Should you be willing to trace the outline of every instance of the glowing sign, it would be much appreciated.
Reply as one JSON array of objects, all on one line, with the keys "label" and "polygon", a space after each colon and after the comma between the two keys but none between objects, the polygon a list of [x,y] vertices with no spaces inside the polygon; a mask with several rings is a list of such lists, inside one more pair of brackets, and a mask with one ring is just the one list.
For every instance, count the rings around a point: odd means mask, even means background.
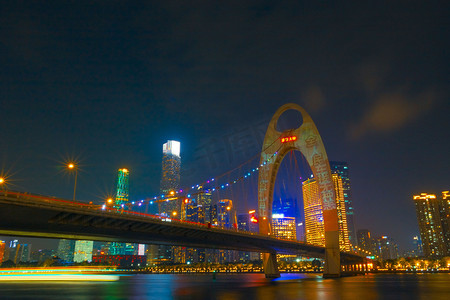
[{"label": "glowing sign", "polygon": [[276,219],[280,218],[284,218],[284,214],[274,214],[273,213],[272,218]]},{"label": "glowing sign", "polygon": [[252,214],[253,214],[257,211],[254,210],[251,210],[247,213]]},{"label": "glowing sign", "polygon": [[252,216],[251,217],[250,221],[253,223],[258,223],[258,219],[256,217]]},{"label": "glowing sign", "polygon": [[295,141],[297,140],[297,137],[295,136],[287,136],[289,137],[285,137],[281,138],[281,143],[283,143]]}]

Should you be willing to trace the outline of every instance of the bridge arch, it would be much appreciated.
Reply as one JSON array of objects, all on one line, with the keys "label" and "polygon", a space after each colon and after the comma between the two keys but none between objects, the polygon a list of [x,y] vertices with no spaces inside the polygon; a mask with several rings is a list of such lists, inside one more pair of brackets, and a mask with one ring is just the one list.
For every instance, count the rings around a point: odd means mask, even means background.
[{"label": "bridge arch", "polygon": [[[261,155],[259,171],[258,186],[259,230],[261,234],[271,235],[272,231],[271,226],[273,197],[275,181],[281,162],[288,152],[295,149],[302,153],[309,165],[317,181],[322,203],[325,234],[325,258],[324,277],[340,277],[340,260],[338,216],[336,207],[335,192],[328,159],[322,139],[313,121],[307,112],[300,105],[289,103],[282,106],[276,111],[269,124],[264,140]],[[286,110],[295,110],[301,113],[304,122],[297,129],[289,129],[282,132],[277,130],[277,124],[280,117]],[[279,277],[275,253],[264,253],[263,260],[266,277]]]}]

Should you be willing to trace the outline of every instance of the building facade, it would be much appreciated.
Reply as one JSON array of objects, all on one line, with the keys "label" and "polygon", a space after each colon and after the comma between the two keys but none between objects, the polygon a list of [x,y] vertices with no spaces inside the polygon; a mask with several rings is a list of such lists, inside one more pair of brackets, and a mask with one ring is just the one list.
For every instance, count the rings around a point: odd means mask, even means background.
[{"label": "building facade", "polygon": [[357,246],[357,238],[355,229],[354,218],[354,211],[351,184],[349,167],[347,162],[330,161],[330,168],[332,173],[337,174],[342,178],[343,194],[345,205],[347,223],[348,231],[349,241],[352,246]]},{"label": "building facade", "polygon": [[122,204],[126,205],[129,201],[129,170],[125,168],[123,168],[118,170],[117,182],[116,186],[116,190],[115,205],[120,208]]},{"label": "building facade", "polygon": [[76,240],[61,239],[59,242],[57,252],[57,256],[64,261],[69,263],[74,261],[75,241]]},{"label": "building facade", "polygon": [[[181,159],[180,152],[180,142],[172,140],[168,140],[163,146],[162,169],[160,187],[160,191],[162,195],[168,195],[172,192],[178,191],[180,184]],[[181,201],[177,200],[171,200],[173,201],[164,202],[160,203],[159,208],[159,212],[161,215],[172,216],[173,212],[176,212],[179,217],[180,213]]]},{"label": "building facade", "polygon": [[[325,246],[325,233],[324,229],[322,205],[316,180],[312,177],[302,183],[302,187],[305,221],[305,234],[306,242],[314,245]],[[332,174],[332,178],[335,190],[336,198],[336,206],[338,215],[339,235],[339,242],[341,251],[350,251],[351,247],[349,241],[347,223],[344,198],[343,186],[341,177],[337,174]]]},{"label": "building facade", "polygon": [[74,253],[74,262],[78,263],[86,261],[90,262],[92,261],[93,245],[93,241],[82,240],[78,240],[75,242]]},{"label": "building facade", "polygon": [[[434,258],[442,257],[447,255],[449,249],[446,244],[445,238],[446,234],[443,225],[445,226],[447,220],[444,214],[441,219],[441,212],[444,210],[441,208],[442,200],[438,199],[435,194],[422,193],[419,195],[414,195],[413,198],[416,210],[417,217],[423,249],[423,253],[425,257]],[[445,222],[441,222],[443,218]]]}]

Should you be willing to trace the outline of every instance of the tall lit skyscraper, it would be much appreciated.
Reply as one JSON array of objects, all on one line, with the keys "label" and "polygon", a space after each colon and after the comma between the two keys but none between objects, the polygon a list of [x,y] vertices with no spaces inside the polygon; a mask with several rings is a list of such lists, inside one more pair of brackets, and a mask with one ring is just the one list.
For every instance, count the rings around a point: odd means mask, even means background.
[{"label": "tall lit skyscraper", "polygon": [[[314,178],[310,178],[302,183],[303,198],[305,218],[305,230],[306,242],[317,245],[325,246],[324,228],[322,206],[317,183]],[[343,192],[342,180],[338,174],[332,174],[332,178],[335,189],[336,199],[336,205],[338,216],[340,250],[344,251],[350,251],[351,249],[348,237],[348,233],[345,206]]]},{"label": "tall lit skyscraper", "polygon": [[125,168],[123,168],[118,170],[116,193],[115,202],[116,206],[120,206],[123,204],[127,204],[129,200],[129,170]]},{"label": "tall lit skyscraper", "polygon": [[339,175],[342,179],[343,193],[345,204],[346,215],[348,231],[349,241],[351,245],[356,246],[357,244],[357,238],[355,229],[354,218],[354,210],[352,202],[353,201],[352,197],[350,176],[349,175],[349,167],[347,162],[330,161],[330,166],[331,172]]},{"label": "tall lit skyscraper", "polygon": [[302,183],[302,188],[304,208],[305,222],[305,234],[306,242],[311,244],[323,246],[325,245],[325,241],[323,220],[321,200],[319,194],[318,186],[314,178],[310,178]]},{"label": "tall lit skyscraper", "polygon": [[93,243],[93,241],[82,240],[78,240],[75,242],[74,253],[74,262],[79,262],[88,261],[88,262],[92,261]]},{"label": "tall lit skyscraper", "polygon": [[336,201],[336,205],[338,216],[339,234],[340,248],[348,252],[352,249],[351,248],[349,240],[347,219],[346,208],[344,200],[343,180],[340,175],[336,174],[332,174],[332,178],[335,189]]},{"label": "tall lit skyscraper", "polygon": [[[167,195],[172,191],[178,191],[180,184],[180,171],[181,167],[180,146],[180,142],[172,140],[168,140],[168,142],[163,145],[162,170],[161,177],[160,190],[161,194]],[[176,200],[161,203],[159,208],[160,210],[160,214],[165,214],[171,216],[175,210],[179,216],[180,214],[181,201]]]},{"label": "tall lit skyscraper", "polygon": [[[422,241],[424,256],[432,258],[441,257],[447,255],[449,249],[446,246],[442,224],[441,215],[441,209],[440,205],[442,201],[437,198],[434,194],[421,193],[420,195],[414,195],[413,197],[415,205],[419,228]],[[447,198],[443,196],[442,198]]]}]

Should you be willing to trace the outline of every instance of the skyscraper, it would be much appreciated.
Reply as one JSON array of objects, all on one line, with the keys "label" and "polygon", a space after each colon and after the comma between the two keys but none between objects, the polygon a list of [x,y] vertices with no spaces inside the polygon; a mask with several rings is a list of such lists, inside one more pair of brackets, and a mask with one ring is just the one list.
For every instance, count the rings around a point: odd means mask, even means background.
[{"label": "skyscraper", "polygon": [[314,178],[310,178],[302,183],[302,188],[304,208],[305,222],[305,232],[306,242],[311,244],[323,246],[325,245],[324,229],[323,220],[321,200],[319,196],[318,186]]},{"label": "skyscraper", "polygon": [[127,204],[129,200],[129,170],[125,168],[123,168],[118,170],[118,175],[117,180],[116,191],[115,204],[116,206],[120,206],[123,204]]},{"label": "skyscraper", "polygon": [[342,179],[343,193],[345,204],[346,215],[348,231],[349,241],[351,245],[356,246],[357,244],[357,239],[355,230],[354,217],[354,210],[352,202],[353,202],[351,188],[351,184],[349,172],[349,167],[347,162],[330,161],[330,166],[331,172],[339,175]]},{"label": "skyscraper", "polygon": [[62,239],[59,242],[57,252],[58,257],[67,262],[73,262],[74,258],[74,254],[75,242],[74,240]]},{"label": "skyscraper", "polygon": [[399,257],[398,250],[398,246],[393,239],[388,237],[389,236],[382,236],[376,240],[376,247],[377,253],[380,258],[384,260],[389,259],[396,259]]},{"label": "skyscraper", "polygon": [[74,262],[92,261],[93,243],[93,241],[82,240],[78,240],[75,242],[74,253]]},{"label": "skyscraper", "polygon": [[296,222],[295,217],[286,217],[282,214],[273,214],[272,217],[272,232],[274,237],[287,240],[296,240]]},{"label": "skyscraper", "polygon": [[[168,142],[163,145],[162,170],[161,177],[160,190],[161,194],[166,195],[173,191],[178,191],[180,184],[180,170],[181,166],[180,147],[180,142],[172,140],[168,140]],[[179,200],[173,200],[171,201],[161,203],[159,209],[160,214],[165,214],[171,216],[175,210],[179,216],[181,203]]]},{"label": "skyscraper", "polygon": [[423,252],[424,256],[433,258],[446,256],[449,250],[446,246],[441,217],[441,209],[442,199],[447,198],[443,196],[441,200],[437,199],[436,195],[432,194],[422,193],[419,195],[414,195],[413,197],[415,205],[418,222],[423,248]]},{"label": "skyscraper", "polygon": [[439,207],[440,209],[440,215],[442,228],[443,232],[444,242],[447,252],[446,256],[450,255],[450,191],[443,191],[441,195]]},{"label": "skyscraper", "polygon": [[[160,186],[160,194],[165,195],[178,191],[180,183],[181,157],[180,156],[180,142],[172,140],[168,140],[163,146],[162,167]],[[183,251],[181,247],[176,247],[160,245],[158,248],[158,253],[152,254],[152,257],[157,257],[158,261],[173,262],[176,256],[178,261],[183,259],[182,251]],[[177,200],[166,201],[159,204],[159,214],[172,217],[174,212],[176,212],[176,216],[181,216],[181,200]]]},{"label": "skyscraper", "polygon": [[336,205],[338,216],[339,233],[340,247],[344,250],[348,252],[352,249],[351,248],[349,240],[347,219],[346,208],[344,200],[344,196],[343,183],[341,176],[338,174],[332,174],[332,178],[335,189],[336,201]]},{"label": "skyscraper", "polygon": [[366,229],[361,229],[357,231],[358,242],[358,246],[362,249],[371,253],[374,253],[375,248],[374,245],[375,242],[371,236],[370,231]]},{"label": "skyscraper", "polygon": [[[305,220],[305,230],[306,242],[317,245],[325,246],[324,230],[322,205],[318,189],[318,184],[314,178],[310,178],[302,183],[303,196]],[[340,251],[350,251],[351,249],[348,237],[347,223],[343,191],[342,180],[338,174],[332,174],[332,178],[335,190],[336,198],[336,206],[338,215],[339,235]]]}]

